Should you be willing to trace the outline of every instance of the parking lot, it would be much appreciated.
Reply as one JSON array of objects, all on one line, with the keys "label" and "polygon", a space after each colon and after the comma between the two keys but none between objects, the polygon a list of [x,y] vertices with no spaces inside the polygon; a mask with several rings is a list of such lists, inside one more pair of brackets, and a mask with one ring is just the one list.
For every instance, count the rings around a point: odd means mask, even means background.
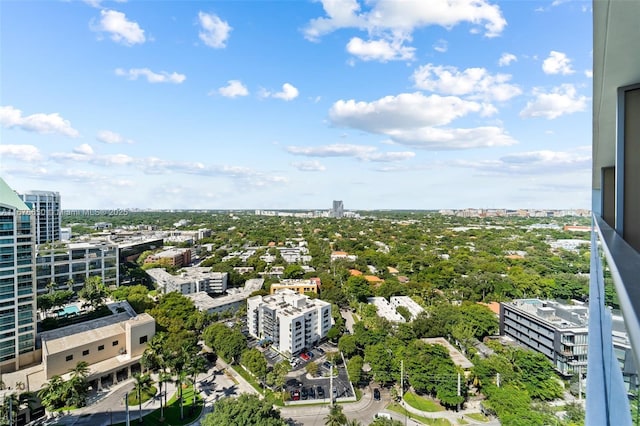
[{"label": "parking lot", "polygon": [[[326,343],[319,346],[320,349],[314,347],[309,351],[313,356],[300,356],[296,357],[297,361],[293,361],[295,365],[289,374],[286,384],[286,388],[289,393],[291,400],[320,400],[325,399],[328,401],[332,393],[334,398],[342,398],[354,396],[348,378],[345,366],[341,363],[333,366],[334,377],[333,378],[333,391],[330,387],[330,374],[331,366],[326,357],[326,352],[333,352],[338,351],[336,347]],[[306,367],[309,362],[314,362],[318,364],[318,374],[313,377],[307,374]]]}]

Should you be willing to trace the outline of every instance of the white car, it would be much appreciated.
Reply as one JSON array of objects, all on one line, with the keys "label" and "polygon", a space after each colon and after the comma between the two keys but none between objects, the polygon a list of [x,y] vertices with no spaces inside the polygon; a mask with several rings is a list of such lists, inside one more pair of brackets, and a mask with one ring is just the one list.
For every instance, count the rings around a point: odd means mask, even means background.
[{"label": "white car", "polygon": [[389,413],[379,412],[375,414],[374,415],[373,417],[375,421],[375,419],[380,418],[392,419],[391,415]]}]

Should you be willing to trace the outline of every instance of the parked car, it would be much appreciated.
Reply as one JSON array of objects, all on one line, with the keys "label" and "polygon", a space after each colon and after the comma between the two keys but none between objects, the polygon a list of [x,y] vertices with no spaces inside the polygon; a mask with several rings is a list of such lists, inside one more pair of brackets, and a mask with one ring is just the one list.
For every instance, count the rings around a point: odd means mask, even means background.
[{"label": "parked car", "polygon": [[308,351],[307,353],[307,357],[308,355],[311,359],[312,358],[314,357],[314,353],[312,351]]},{"label": "parked car", "polygon": [[292,390],[291,393],[291,399],[294,401],[300,400],[300,391],[296,390]]},{"label": "parked car", "polygon": [[308,394],[310,399],[314,399],[316,398],[315,391],[313,387],[310,387],[308,391]]},{"label": "parked car", "polygon": [[317,347],[319,348],[316,348],[316,351],[322,355],[326,354],[325,353],[325,351],[321,348]]},{"label": "parked car", "polygon": [[317,392],[318,398],[324,398],[324,391],[322,387],[320,386],[317,387]]},{"label": "parked car", "polygon": [[308,354],[306,353],[301,353],[299,357],[303,360],[306,361],[308,361],[310,358]]},{"label": "parked car", "polygon": [[329,361],[326,361],[322,364],[324,368],[330,369],[331,367],[331,363]]},{"label": "parked car", "polygon": [[373,393],[374,400],[379,401],[381,396],[380,395],[380,390],[378,388],[374,388]]},{"label": "parked car", "polygon": [[303,387],[300,392],[301,398],[302,400],[306,400],[308,397],[308,393],[307,389]]}]

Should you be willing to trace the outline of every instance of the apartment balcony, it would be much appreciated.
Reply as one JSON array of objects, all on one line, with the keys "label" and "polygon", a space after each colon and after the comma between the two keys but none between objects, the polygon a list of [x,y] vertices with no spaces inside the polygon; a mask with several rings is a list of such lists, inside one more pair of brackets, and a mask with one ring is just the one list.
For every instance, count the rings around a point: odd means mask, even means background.
[{"label": "apartment balcony", "polygon": [[591,246],[591,264],[589,310],[589,337],[586,396],[587,400],[585,426],[599,425],[623,426],[632,424],[629,401],[620,366],[613,347],[612,324],[611,312],[605,305],[603,268],[603,256],[606,260],[606,265],[611,273],[622,311],[634,355],[637,360],[640,355],[640,288],[636,279],[640,276],[640,254],[623,239],[602,217],[595,215]]}]

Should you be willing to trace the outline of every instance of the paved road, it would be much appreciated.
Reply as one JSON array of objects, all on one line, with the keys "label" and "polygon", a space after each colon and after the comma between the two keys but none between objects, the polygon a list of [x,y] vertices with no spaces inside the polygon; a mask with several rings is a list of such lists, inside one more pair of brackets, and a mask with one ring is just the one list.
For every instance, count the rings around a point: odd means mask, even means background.
[{"label": "paved road", "polygon": [[353,334],[353,327],[355,322],[352,313],[349,309],[343,309],[339,312],[341,312],[341,316],[345,319],[345,326],[349,333]]}]

